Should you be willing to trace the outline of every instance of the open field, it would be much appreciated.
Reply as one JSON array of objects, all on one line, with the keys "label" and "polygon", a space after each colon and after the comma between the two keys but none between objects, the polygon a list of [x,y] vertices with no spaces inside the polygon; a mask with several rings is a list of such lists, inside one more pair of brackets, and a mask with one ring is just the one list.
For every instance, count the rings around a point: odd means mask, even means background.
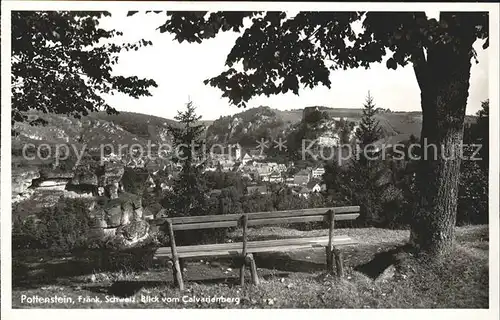
[{"label": "open field", "polygon": [[[441,264],[432,266],[420,263],[412,258],[406,259],[404,264],[397,266],[393,277],[379,278],[375,281],[378,265],[366,264],[376,256],[383,260],[384,252],[404,243],[408,236],[408,231],[390,230],[370,228],[358,229],[338,229],[335,234],[347,234],[359,240],[361,245],[344,249],[347,278],[340,281],[324,274],[325,262],[324,250],[313,249],[288,253],[271,253],[256,256],[261,282],[259,288],[248,284],[245,288],[239,287],[239,267],[229,259],[193,260],[187,263],[185,273],[186,292],[181,293],[172,286],[172,271],[161,262],[157,262],[153,268],[138,272],[128,271],[100,273],[83,260],[69,257],[48,258],[32,252],[15,254],[13,269],[13,291],[12,304],[14,308],[243,308],[488,308],[488,226],[470,226],[457,228],[455,253]],[[249,234],[251,239],[325,235],[329,230],[301,231],[279,228],[252,229]],[[24,297],[52,297],[57,296],[73,299],[61,304],[41,304],[21,302]],[[207,303],[188,299],[221,296],[235,300],[229,302]],[[159,301],[141,301],[141,297],[159,298]],[[121,299],[130,301],[106,302],[106,299]],[[86,303],[81,300],[85,297],[95,299]],[[236,240],[239,234],[232,234]]]}]

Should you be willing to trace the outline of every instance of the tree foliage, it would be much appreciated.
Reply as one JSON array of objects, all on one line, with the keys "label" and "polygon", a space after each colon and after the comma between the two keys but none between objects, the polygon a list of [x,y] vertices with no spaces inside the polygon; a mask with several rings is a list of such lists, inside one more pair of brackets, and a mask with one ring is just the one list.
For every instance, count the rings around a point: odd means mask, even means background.
[{"label": "tree foliage", "polygon": [[113,75],[113,66],[119,62],[119,53],[125,50],[137,50],[141,47],[151,45],[150,41],[142,40],[137,43],[117,44],[110,40],[123,34],[118,31],[99,28],[100,18],[110,16],[108,12],[88,11],[14,11],[12,15],[12,96],[12,121],[28,121],[25,111],[36,110],[49,113],[65,114],[79,118],[86,115],[90,112],[104,110],[111,113],[117,112],[114,108],[107,104],[103,97],[104,94],[123,93],[136,98],[150,95],[149,89],[158,85],[152,80],[129,76]]},{"label": "tree foliage", "polygon": [[[290,17],[284,12],[201,12],[166,12],[167,21],[158,28],[160,32],[173,33],[176,41],[201,42],[214,37],[221,32],[229,31],[242,32],[229,53],[226,60],[227,69],[218,75],[206,80],[206,84],[219,88],[232,103],[238,106],[244,106],[253,97],[260,95],[268,96],[288,92],[298,94],[300,87],[311,88],[320,84],[330,88],[329,74],[335,70],[362,67],[367,68],[373,63],[382,62],[387,55],[387,67],[392,69],[412,63],[416,71],[419,84],[424,83],[429,75],[426,69],[426,52],[431,51],[442,45],[450,45],[454,48],[463,45],[465,38],[471,43],[476,39],[486,39],[484,48],[488,47],[488,12],[442,12],[439,21],[435,19],[428,19],[424,12],[302,12]],[[247,19],[252,23],[248,28],[244,28],[244,23]],[[476,53],[471,46],[470,57],[475,57]],[[360,23],[363,28],[358,32]]]},{"label": "tree foliage", "polygon": [[45,208],[37,221],[32,217],[24,220],[19,218],[14,221],[13,226],[13,242],[14,248],[44,248],[56,251],[62,251],[67,252],[75,249],[82,248],[90,244],[90,234],[93,223],[89,217],[87,205],[84,200],[61,198],[55,206],[49,208]]}]

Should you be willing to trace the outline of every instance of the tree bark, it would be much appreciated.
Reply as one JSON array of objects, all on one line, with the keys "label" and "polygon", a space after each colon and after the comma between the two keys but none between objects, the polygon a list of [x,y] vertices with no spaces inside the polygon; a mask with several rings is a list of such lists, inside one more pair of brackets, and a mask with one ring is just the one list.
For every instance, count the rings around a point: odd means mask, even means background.
[{"label": "tree bark", "polygon": [[[422,55],[418,61],[414,61],[414,68],[421,91],[421,102],[423,118],[421,136],[421,155],[416,174],[416,185],[418,192],[415,201],[411,230],[410,243],[420,252],[438,258],[448,253],[452,249],[456,217],[461,157],[461,149],[463,138],[463,128],[468,94],[471,63],[471,52],[474,39],[469,29],[455,30],[455,36],[450,43],[438,43],[428,49],[426,62]],[[442,14],[441,19],[447,19]]]}]

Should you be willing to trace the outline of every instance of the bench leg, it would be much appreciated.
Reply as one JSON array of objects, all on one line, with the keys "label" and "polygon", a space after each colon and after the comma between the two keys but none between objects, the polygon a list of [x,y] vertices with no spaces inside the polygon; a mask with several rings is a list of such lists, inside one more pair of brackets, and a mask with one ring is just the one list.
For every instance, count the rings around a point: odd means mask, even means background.
[{"label": "bench leg", "polygon": [[240,285],[243,286],[244,286],[245,278],[244,280],[245,276],[246,259],[247,258],[243,257],[241,266],[240,271]]},{"label": "bench leg", "polygon": [[333,263],[333,253],[331,249],[327,246],[326,248],[325,246],[326,256],[326,272],[332,274],[332,276],[334,272]]},{"label": "bench leg", "polygon": [[174,285],[178,287],[179,287],[180,290],[184,290],[184,286],[182,274],[182,270],[180,266],[180,263],[178,259],[174,259],[173,261],[172,272],[173,270]]},{"label": "bench leg", "polygon": [[252,254],[247,254],[245,258],[246,261],[250,266],[251,275],[253,284],[255,285],[259,285],[260,283],[257,272],[256,264],[254,258]]},{"label": "bench leg", "polygon": [[338,248],[334,247],[333,252],[333,253],[335,257],[335,261],[337,272],[337,277],[342,278],[344,277],[344,273],[343,258],[342,253]]}]

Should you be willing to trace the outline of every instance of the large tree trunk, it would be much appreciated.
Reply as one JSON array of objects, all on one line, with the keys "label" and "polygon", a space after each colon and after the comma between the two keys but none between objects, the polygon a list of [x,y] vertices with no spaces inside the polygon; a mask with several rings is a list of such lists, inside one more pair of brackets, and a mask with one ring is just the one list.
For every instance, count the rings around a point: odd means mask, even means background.
[{"label": "large tree trunk", "polygon": [[410,239],[410,243],[420,252],[426,253],[437,258],[451,251],[453,242],[456,217],[458,194],[458,187],[461,159],[461,147],[463,139],[463,129],[469,86],[473,37],[466,34],[455,33],[455,37],[461,37],[448,44],[437,44],[427,50],[427,58],[414,63],[414,67],[421,90],[421,103],[423,115],[421,138],[421,159],[417,168],[416,183],[418,193],[416,200]]}]

